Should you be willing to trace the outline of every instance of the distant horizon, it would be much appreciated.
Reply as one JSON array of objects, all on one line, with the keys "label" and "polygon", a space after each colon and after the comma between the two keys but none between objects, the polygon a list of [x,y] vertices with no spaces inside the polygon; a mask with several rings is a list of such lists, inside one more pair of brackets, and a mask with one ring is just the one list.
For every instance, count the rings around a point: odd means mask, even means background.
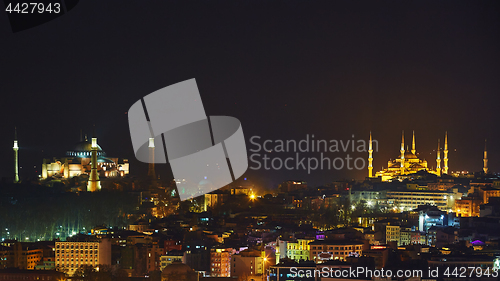
[{"label": "distant horizon", "polygon": [[[303,180],[315,186],[321,186],[337,180],[347,180],[364,181],[368,174],[367,166],[365,169],[357,172],[358,177],[347,177],[343,176],[333,177],[329,180],[323,181],[315,180],[315,174],[325,173],[322,171],[313,171],[310,175],[300,176],[291,176],[287,177],[287,174],[283,174],[278,171],[273,175],[272,171],[253,171],[249,169],[245,175],[240,178],[258,178],[259,182],[273,183],[268,187],[276,188],[278,184],[289,179],[298,179]],[[41,149],[42,153],[36,153],[33,146],[23,147],[23,140],[19,136],[19,127],[18,130],[19,153],[22,165],[26,166],[26,153],[32,153],[29,158],[33,159],[35,154],[40,155],[39,161],[31,163],[33,166],[37,166],[37,170],[41,172],[41,166],[43,158],[48,159],[70,157],[72,156],[66,156],[66,152],[80,141],[79,135],[72,145],[68,145],[64,148],[52,149],[51,150]],[[98,133],[96,133],[99,144],[106,153],[106,157],[117,157],[121,159],[128,159],[130,163],[134,163],[131,167],[130,176],[145,177],[147,173],[148,164],[137,161],[134,156],[130,157],[123,157],[120,155],[110,154],[106,146],[102,145],[101,139]],[[172,178],[169,165],[163,164],[157,164],[157,172],[162,179],[169,176]],[[429,158],[421,158],[427,160],[429,168],[435,169],[436,152],[435,148],[429,152]],[[381,170],[382,167],[387,169],[387,161],[399,158],[399,150],[393,149],[395,157],[386,159],[379,168],[374,164],[374,173]],[[481,168],[476,170],[457,169],[450,168],[449,172],[462,171],[467,171],[469,174],[482,173],[482,165]],[[418,156],[426,155],[426,152],[422,153],[419,144],[419,137],[417,132],[415,132],[416,140],[416,148]],[[25,174],[26,169],[21,169],[20,174],[21,180],[36,176],[33,168],[30,176]],[[387,153],[374,150],[374,163],[380,163],[382,157],[376,154],[389,154]],[[411,150],[411,137],[409,138],[405,134],[405,151],[407,147]],[[1,172],[2,178],[13,178],[14,173],[12,168],[12,173]],[[255,136],[247,136],[247,148],[252,149],[249,139]],[[59,150],[59,155],[49,155],[50,151],[55,151]],[[482,163],[482,158],[479,158],[474,165],[477,166]],[[490,174],[496,174],[499,172],[490,168]],[[368,157],[368,153],[360,153],[366,160]],[[484,142],[482,148],[479,157],[481,157],[484,150]],[[296,140],[296,142],[305,139],[304,137]],[[320,140],[315,134],[315,141]],[[86,135],[84,132],[82,135],[84,140]],[[87,133],[87,141],[90,141],[91,137],[89,138]],[[443,153],[441,149],[441,160],[443,157]],[[109,144],[109,139],[104,142]],[[14,133],[11,140],[14,141]],[[134,154],[130,150],[128,154]],[[443,141],[441,141],[441,148],[443,145]],[[11,146],[9,150],[13,153]],[[452,149],[449,149],[452,156]],[[321,174],[318,178],[324,177]],[[400,148],[399,144],[396,148]],[[12,167],[14,164],[12,159]],[[453,164],[453,160],[449,162]],[[80,130],[75,130],[79,133]],[[398,142],[401,142],[400,137]],[[346,141],[351,140],[346,138]],[[116,149],[111,150],[116,152]],[[488,158],[491,161],[490,155]],[[368,142],[368,138],[365,140]],[[307,136],[308,134],[303,135]]]},{"label": "distant horizon", "polygon": [[[317,1],[313,3],[294,0],[281,4],[249,1],[226,3],[191,3],[163,1],[147,5],[137,2],[88,0],[80,3],[63,16],[41,25],[15,33],[10,30],[6,13],[0,13],[0,28],[1,51],[4,55],[1,68],[3,104],[0,145],[0,156],[10,160],[14,125],[19,129],[21,175],[32,175],[41,164],[41,156],[56,156],[79,139],[81,128],[89,134],[94,126],[100,143],[108,154],[130,159],[132,173],[144,174],[148,167],[135,161],[129,133],[127,112],[132,104],[146,95],[169,85],[195,78],[207,116],[232,116],[240,120],[248,146],[250,137],[257,135],[267,139],[300,139],[307,134],[323,139],[350,139],[352,134],[361,139],[367,139],[370,131],[379,142],[379,152],[374,154],[374,172],[399,155],[401,131],[416,133],[417,150],[432,166],[437,142],[448,130],[450,170],[481,171],[484,139],[488,139],[489,166],[492,171],[500,171],[500,132],[494,126],[500,119],[497,113],[500,68],[499,1],[471,1],[401,3],[364,1]],[[247,171],[247,177],[280,178],[304,178],[312,182],[327,182],[335,178],[365,178],[365,171],[316,171],[311,178],[306,171]],[[11,161],[1,161],[0,176],[9,176],[12,170]],[[171,176],[169,166],[158,172],[163,176]]]}]

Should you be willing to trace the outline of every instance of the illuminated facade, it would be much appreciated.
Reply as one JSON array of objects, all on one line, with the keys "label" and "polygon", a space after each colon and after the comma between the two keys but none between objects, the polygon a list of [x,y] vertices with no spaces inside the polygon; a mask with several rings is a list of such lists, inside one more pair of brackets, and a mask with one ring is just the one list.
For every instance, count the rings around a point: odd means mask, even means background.
[{"label": "illuminated facade", "polygon": [[[232,261],[231,268],[232,270],[231,275],[234,279],[234,277],[239,277],[260,275],[259,278],[264,273],[264,269],[265,261],[260,251],[243,251],[238,254],[232,256]],[[251,280],[250,278],[246,280]]]},{"label": "illuminated facade", "polygon": [[420,205],[432,205],[437,207],[441,210],[454,210],[455,200],[460,199],[462,195],[457,189],[453,189],[453,192],[447,191],[422,191],[418,190],[396,191],[387,191],[387,203],[391,206],[402,211],[416,209]]},{"label": "illuminated facade", "polygon": [[500,197],[500,189],[489,186],[481,186],[478,188],[478,192],[483,204],[488,204],[490,200],[491,197]]},{"label": "illuminated facade", "polygon": [[[405,175],[413,174],[420,171],[424,171],[441,176],[442,173],[448,173],[448,151],[447,132],[445,135],[444,158],[444,167],[441,169],[441,157],[439,141],[438,140],[438,145],[436,163],[436,169],[430,169],[426,160],[420,160],[416,151],[415,136],[413,131],[412,150],[405,150],[404,137],[404,132],[403,132],[399,158],[388,161],[387,168],[380,171],[376,172],[375,177],[381,177],[382,181],[389,181]],[[369,163],[373,162],[372,152],[371,148],[369,151]],[[369,177],[371,177],[373,168],[369,165],[368,169]],[[370,134],[370,147],[372,147],[371,132]]]},{"label": "illuminated facade", "polygon": [[13,267],[15,268],[33,270],[38,263],[40,263],[43,257],[43,249],[38,249],[27,243],[18,242],[13,245]]},{"label": "illuminated facade", "polygon": [[[92,152],[93,144],[87,140],[87,137],[84,138],[72,149],[66,152],[66,157],[47,159],[43,159],[41,179],[44,179],[52,177],[59,178],[70,178],[82,175],[90,175],[92,168]],[[98,144],[96,138],[95,143],[95,150],[97,162],[96,170],[98,177],[111,177],[124,176],[129,174],[129,164],[127,159],[122,159],[110,157],[107,157],[106,154]]]},{"label": "illuminated facade", "polygon": [[231,277],[231,260],[233,248],[215,248],[211,249],[210,258],[210,275],[213,277]]},{"label": "illuminated facade", "polygon": [[210,193],[206,193],[204,196],[204,208],[203,206],[204,211],[208,211],[210,209],[227,201],[229,197],[229,195],[221,192],[219,191],[215,191]]},{"label": "illuminated facade", "polygon": [[386,244],[393,241],[397,242],[398,246],[402,245],[401,244],[400,242],[401,238],[401,227],[398,225],[392,225],[388,224],[387,226],[386,224]]},{"label": "illuminated facade", "polygon": [[20,269],[31,270],[35,269],[36,265],[42,261],[43,257],[43,250],[32,246],[31,243],[16,242],[10,247],[4,246],[0,246],[0,269],[7,268],[15,268]]},{"label": "illuminated facade", "polygon": [[328,260],[344,260],[350,256],[362,256],[363,247],[364,243],[360,241],[352,241],[330,240],[332,241],[324,240],[318,240],[313,242],[309,243],[310,249],[310,260],[320,263],[324,262]]},{"label": "illuminated facade", "polygon": [[55,248],[56,268],[60,271],[66,271],[71,277],[78,268],[85,265],[94,267],[95,268],[101,265],[111,265],[111,243],[109,239],[103,239],[99,241],[76,241],[66,242],[56,241]]},{"label": "illuminated facade", "polygon": [[164,269],[165,268],[174,262],[179,262],[186,263],[186,259],[184,253],[184,252],[176,250],[172,251],[169,251],[169,253],[161,256],[160,259],[160,271],[163,271]]},{"label": "illuminated facade", "polygon": [[277,243],[280,246],[276,248],[276,263],[279,263],[280,258],[288,258],[296,261],[305,260],[309,260],[310,254],[310,248],[309,244],[315,240],[309,239],[295,239],[294,241],[290,241],[282,240],[278,239]]},{"label": "illuminated facade", "polygon": [[480,205],[484,202],[479,198],[469,197],[465,197],[463,198],[455,201],[455,212],[456,212],[458,216],[465,217],[479,217],[480,213]]}]

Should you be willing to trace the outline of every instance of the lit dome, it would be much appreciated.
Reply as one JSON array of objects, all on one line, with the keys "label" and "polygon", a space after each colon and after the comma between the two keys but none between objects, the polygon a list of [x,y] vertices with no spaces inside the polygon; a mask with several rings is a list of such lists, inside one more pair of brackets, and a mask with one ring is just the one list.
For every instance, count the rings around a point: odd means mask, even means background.
[{"label": "lit dome", "polygon": [[108,158],[103,157],[99,157],[97,160],[98,163],[114,163],[114,161]]},{"label": "lit dome", "polygon": [[[89,158],[91,157],[92,145],[90,141],[86,140],[77,143],[72,150],[67,151],[66,155],[68,156],[72,156],[84,158]],[[97,146],[97,156],[103,156],[107,155],[105,153],[99,145],[98,143]]]},{"label": "lit dome", "polygon": [[414,154],[410,152],[406,152],[404,155],[405,159],[417,159],[418,157]]}]

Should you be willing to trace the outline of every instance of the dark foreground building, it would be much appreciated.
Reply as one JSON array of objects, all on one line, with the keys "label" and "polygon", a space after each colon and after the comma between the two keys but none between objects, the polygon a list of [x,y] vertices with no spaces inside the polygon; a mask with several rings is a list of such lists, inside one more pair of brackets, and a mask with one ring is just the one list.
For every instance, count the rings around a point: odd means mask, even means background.
[{"label": "dark foreground building", "polygon": [[66,280],[65,274],[57,271],[51,270],[27,270],[12,268],[7,269],[0,269],[0,280],[42,280],[55,281]]}]

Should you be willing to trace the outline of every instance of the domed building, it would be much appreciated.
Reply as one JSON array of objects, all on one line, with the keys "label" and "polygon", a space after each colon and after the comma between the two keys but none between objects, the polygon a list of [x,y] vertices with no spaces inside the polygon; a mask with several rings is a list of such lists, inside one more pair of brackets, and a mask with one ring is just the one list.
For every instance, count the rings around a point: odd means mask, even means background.
[{"label": "domed building", "polygon": [[164,268],[161,274],[161,280],[164,281],[197,281],[198,279],[197,273],[187,265],[179,261],[174,261],[173,263]]},{"label": "domed building", "polygon": [[[71,149],[67,151],[65,157],[55,157],[51,159],[43,159],[41,179],[45,179],[50,177],[69,178],[82,175],[89,175],[91,170],[92,144],[85,135],[85,139],[81,138],[79,142]],[[107,157],[105,151],[98,145],[96,140],[97,170],[99,177],[111,177],[124,176],[129,173],[129,164],[127,159],[121,159],[114,157]]]},{"label": "domed building", "polygon": [[[387,168],[375,173],[375,177],[380,177],[382,181],[388,181],[399,178],[422,171],[423,171],[440,176],[448,173],[448,149],[447,134],[445,134],[444,155],[444,167],[441,169],[441,149],[438,140],[438,145],[436,163],[436,169],[430,169],[426,160],[421,160],[416,152],[415,139],[415,135],[413,132],[412,146],[411,150],[405,149],[404,140],[404,133],[403,131],[400,153],[402,154],[398,158],[388,161]],[[369,156],[368,160],[369,164],[368,170],[370,178],[373,177],[372,172],[373,168],[372,145],[371,135],[370,133]]]}]

